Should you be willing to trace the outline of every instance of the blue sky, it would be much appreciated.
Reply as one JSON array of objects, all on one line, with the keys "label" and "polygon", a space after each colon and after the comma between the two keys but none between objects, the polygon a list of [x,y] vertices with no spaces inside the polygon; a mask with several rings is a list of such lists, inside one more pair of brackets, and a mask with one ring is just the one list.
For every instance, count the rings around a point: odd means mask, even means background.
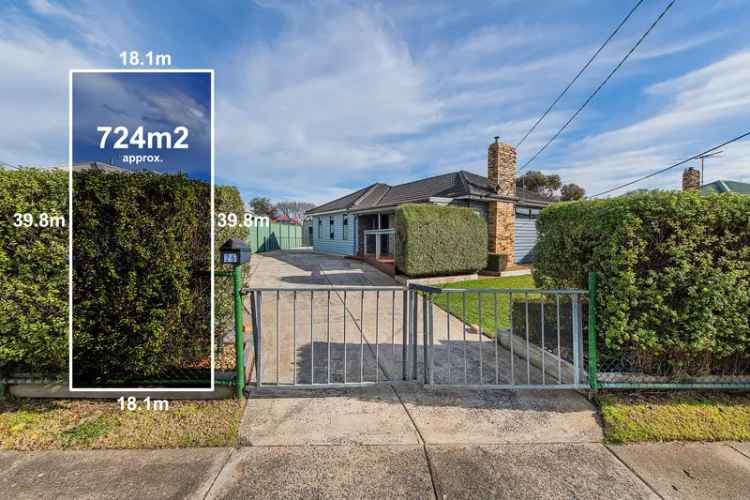
[{"label": "blue sky", "polygon": [[[182,172],[193,178],[211,180],[211,76],[209,72],[173,73],[140,72],[136,73],[90,73],[82,72],[73,74],[73,163],[96,160],[131,169],[146,169],[168,173]],[[172,146],[179,144],[185,148],[149,147],[138,148],[136,143],[130,146],[129,141],[147,140],[150,132],[170,132]],[[114,129],[125,126],[127,130],[126,141],[127,149],[118,149],[113,146],[123,136]],[[141,156],[159,159],[137,164],[125,162],[123,156]],[[99,127],[111,127],[106,139]],[[176,131],[178,127],[186,127],[188,135],[183,139],[183,131]],[[146,131],[140,139],[136,132],[140,126]],[[161,145],[166,146],[167,139],[163,137]],[[100,147],[103,139],[105,148]]]},{"label": "blue sky", "polygon": [[[486,147],[495,135],[515,144],[636,1],[349,2],[343,1],[123,2],[11,0],[0,7],[0,60],[4,69],[0,84],[3,114],[0,124],[0,161],[17,164],[60,164],[67,160],[67,69],[120,67],[119,53],[125,49],[171,53],[174,68],[204,67],[216,69],[216,181],[238,185],[246,198],[260,194],[274,198],[322,202],[374,181],[396,183],[459,169],[486,173]],[[619,72],[568,129],[531,167],[562,176],[564,182],[577,182],[592,194],[682,159],[750,129],[750,12],[745,1],[679,1]],[[519,151],[519,165],[532,155],[577,108],[667,4],[667,0],[646,0],[619,34]],[[750,181],[750,140],[727,147],[723,156],[707,163],[707,182],[718,178]],[[673,188],[679,186],[679,168],[637,186]]]}]

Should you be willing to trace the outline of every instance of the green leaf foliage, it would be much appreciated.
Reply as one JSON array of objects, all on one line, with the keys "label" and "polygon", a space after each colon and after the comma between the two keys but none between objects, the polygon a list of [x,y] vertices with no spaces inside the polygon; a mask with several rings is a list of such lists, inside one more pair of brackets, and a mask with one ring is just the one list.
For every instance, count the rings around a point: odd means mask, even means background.
[{"label": "green leaf foliage", "polygon": [[41,213],[68,216],[68,173],[59,171],[45,171],[34,169],[0,170],[0,265],[0,375],[33,370],[65,373],[68,350],[68,228],[14,227],[14,213],[31,213],[36,217]]},{"label": "green leaf foliage", "polygon": [[[76,380],[99,384],[126,377],[146,377],[208,357],[210,349],[210,184],[180,175],[161,175],[149,172],[121,175],[91,171],[75,173],[73,280],[74,364]],[[68,228],[14,228],[9,220],[1,226],[2,244],[0,251],[0,371],[6,374],[29,372],[60,376],[67,371],[68,321]],[[68,214],[68,173],[27,169],[0,173],[0,207],[5,215],[17,212]],[[215,311],[217,333],[221,334],[232,313],[231,280],[217,277]],[[242,212],[242,201],[235,187],[216,188],[216,210]],[[216,228],[217,247],[228,237],[246,238],[247,228]]]},{"label": "green leaf foliage", "polygon": [[542,210],[538,223],[539,238],[536,249],[535,278],[541,286],[586,288],[588,271],[599,272],[598,314],[600,325],[600,346],[604,359],[627,359],[631,367],[646,373],[674,375],[698,375],[734,373],[750,366],[750,197],[734,194],[702,196],[696,193],[674,192],[649,192],[605,200],[590,200],[554,204]]},{"label": "green leaf foliage", "polygon": [[477,271],[487,266],[487,225],[482,216],[468,208],[448,207],[429,204],[405,204],[396,209],[395,224],[397,233],[396,244],[396,266],[400,271],[409,276],[443,275]]}]

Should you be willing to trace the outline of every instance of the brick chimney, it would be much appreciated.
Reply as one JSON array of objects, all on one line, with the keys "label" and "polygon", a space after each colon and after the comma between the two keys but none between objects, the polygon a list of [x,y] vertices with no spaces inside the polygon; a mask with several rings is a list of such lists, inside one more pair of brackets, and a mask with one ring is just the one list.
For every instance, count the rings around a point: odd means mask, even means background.
[{"label": "brick chimney", "polygon": [[516,151],[515,147],[509,144],[499,143],[499,139],[496,135],[494,143],[490,144],[488,151],[488,178],[492,186],[496,188],[498,194],[509,197],[515,197]]},{"label": "brick chimney", "polygon": [[700,172],[696,169],[692,167],[683,170],[682,183],[682,191],[699,191],[701,182],[701,177]]},{"label": "brick chimney", "polygon": [[[495,141],[488,147],[488,178],[490,183],[495,189],[497,194],[506,199],[488,201],[488,249],[490,256],[490,271],[501,271],[514,262],[513,255],[515,232],[515,199],[516,152],[515,147],[509,144],[499,143],[499,137],[495,137]],[[493,268],[492,262],[498,263],[497,268]]]}]

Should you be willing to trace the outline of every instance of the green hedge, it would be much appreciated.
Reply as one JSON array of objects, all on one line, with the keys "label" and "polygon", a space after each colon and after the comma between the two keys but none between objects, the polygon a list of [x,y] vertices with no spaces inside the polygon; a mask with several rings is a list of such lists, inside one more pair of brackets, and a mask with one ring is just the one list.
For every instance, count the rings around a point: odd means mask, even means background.
[{"label": "green hedge", "polygon": [[[75,174],[76,200],[74,206],[74,317],[76,378],[104,384],[109,380],[95,380],[98,374],[107,374],[106,379],[162,374],[165,368],[187,365],[208,355],[210,292],[208,243],[210,238],[209,184],[184,177],[143,172],[126,175],[85,172]],[[0,256],[0,374],[7,376],[25,372],[61,376],[67,371],[68,228],[18,228],[3,223]],[[25,169],[18,171],[0,171],[0,207],[6,215],[18,212],[64,214],[67,218],[68,173]],[[223,333],[232,317],[231,279],[217,278],[215,312],[217,334]],[[242,211],[243,203],[235,188],[216,188],[216,211]],[[217,247],[229,236],[247,237],[246,228],[216,228]]]},{"label": "green hedge", "polygon": [[750,363],[750,196],[728,194],[701,196],[696,193],[654,192],[605,200],[583,201],[556,204],[543,210],[537,223],[539,236],[536,249],[535,278],[542,286],[585,288],[588,271],[600,273],[599,311],[601,337],[599,341],[604,358],[604,370],[635,370],[653,374],[694,375],[737,373],[748,370]]},{"label": "green hedge", "polygon": [[399,207],[395,213],[396,241],[396,267],[407,276],[423,276],[453,274],[467,272],[475,272],[486,267],[487,261],[487,228],[485,220],[472,209],[440,206],[429,204],[407,204]]},{"label": "green hedge", "polygon": [[16,170],[0,170],[0,213],[2,217],[0,224],[0,377],[33,370],[60,374],[66,371],[68,351],[68,228],[17,228],[13,226],[15,213],[63,215],[67,218],[68,200],[68,173],[32,169]]}]

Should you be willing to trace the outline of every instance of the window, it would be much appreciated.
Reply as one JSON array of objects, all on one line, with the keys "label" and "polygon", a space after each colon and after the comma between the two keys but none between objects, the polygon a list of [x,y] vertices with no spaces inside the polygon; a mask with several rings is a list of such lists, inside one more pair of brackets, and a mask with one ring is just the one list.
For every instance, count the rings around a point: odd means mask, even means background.
[{"label": "window", "polygon": [[342,228],[342,239],[346,242],[349,238],[349,219],[348,215],[343,215],[342,218],[343,222],[342,223],[343,230]]},{"label": "window", "polygon": [[319,240],[322,239],[322,219],[319,218],[318,221],[318,227],[317,236]]},{"label": "window", "polygon": [[334,230],[335,230],[334,218],[333,216],[329,216],[329,239],[333,240],[335,238],[335,234]]}]

